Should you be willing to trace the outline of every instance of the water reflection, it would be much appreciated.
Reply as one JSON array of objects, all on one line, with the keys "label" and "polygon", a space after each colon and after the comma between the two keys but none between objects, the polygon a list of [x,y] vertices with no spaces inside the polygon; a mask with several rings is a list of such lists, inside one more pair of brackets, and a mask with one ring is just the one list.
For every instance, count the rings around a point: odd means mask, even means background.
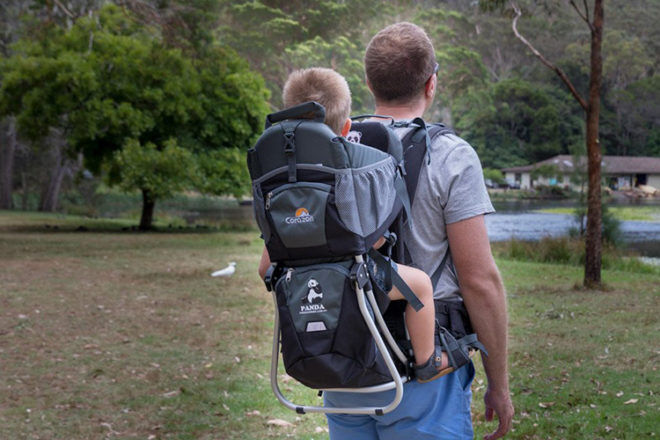
[{"label": "water reflection", "polygon": [[[553,237],[566,236],[571,228],[577,228],[578,225],[573,215],[565,214],[537,213],[536,210],[553,207],[571,207],[572,203],[565,201],[557,202],[508,202],[495,204],[497,213],[486,216],[486,223],[491,241],[505,241],[513,238],[523,240],[538,240],[544,237]],[[646,256],[660,257],[660,222],[630,221],[622,221],[621,226],[621,237],[627,248],[635,250]],[[660,211],[660,205],[652,204],[657,207]]]}]

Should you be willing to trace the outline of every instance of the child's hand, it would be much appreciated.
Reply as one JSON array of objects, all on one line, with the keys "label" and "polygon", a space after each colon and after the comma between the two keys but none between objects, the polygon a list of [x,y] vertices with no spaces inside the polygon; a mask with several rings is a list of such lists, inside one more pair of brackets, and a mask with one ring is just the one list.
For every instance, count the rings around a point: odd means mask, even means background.
[{"label": "child's hand", "polygon": [[374,249],[379,249],[385,242],[386,241],[384,237],[380,237],[379,239],[373,246]]}]

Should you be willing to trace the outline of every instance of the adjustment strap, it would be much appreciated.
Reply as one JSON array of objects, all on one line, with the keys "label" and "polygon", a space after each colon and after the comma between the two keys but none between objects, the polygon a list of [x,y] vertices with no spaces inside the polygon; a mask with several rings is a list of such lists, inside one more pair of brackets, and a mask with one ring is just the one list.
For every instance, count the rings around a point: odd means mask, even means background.
[{"label": "adjustment strap", "polygon": [[478,341],[476,332],[465,336],[457,341],[461,345],[469,347],[480,350],[484,355],[488,356],[488,352],[480,341]]},{"label": "adjustment strap", "polygon": [[411,229],[412,227],[412,221],[411,204],[406,185],[404,180],[401,174],[396,174],[393,184],[397,197],[401,200],[402,204],[406,217],[406,222],[410,224]]},{"label": "adjustment strap", "polygon": [[288,171],[288,183],[294,183],[297,181],[296,158],[295,131],[302,121],[300,121],[294,126],[287,124],[282,124],[283,135],[284,139],[284,153],[287,159]]},{"label": "adjustment strap", "polygon": [[448,330],[443,327],[440,327],[439,332],[439,336],[442,346],[442,350],[446,352],[448,357],[450,366],[457,370],[469,361],[469,355],[466,348],[460,344]]},{"label": "adjustment strap", "polygon": [[377,251],[371,247],[368,254],[373,260],[379,270],[386,270],[386,275],[391,276],[392,284],[397,287],[408,303],[415,311],[419,311],[424,305],[410,288],[395,270],[392,270],[392,266],[390,262]]},{"label": "adjustment strap", "polygon": [[449,246],[439,266],[438,267],[430,277],[431,281],[434,290],[435,292],[435,289],[447,262],[450,253]]}]

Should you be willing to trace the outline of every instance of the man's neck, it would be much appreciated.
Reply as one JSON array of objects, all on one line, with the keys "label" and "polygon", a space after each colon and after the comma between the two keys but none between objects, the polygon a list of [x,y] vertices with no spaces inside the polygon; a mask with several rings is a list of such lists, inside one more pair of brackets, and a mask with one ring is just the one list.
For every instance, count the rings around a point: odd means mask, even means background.
[{"label": "man's neck", "polygon": [[407,104],[398,104],[376,103],[375,114],[391,116],[396,120],[413,119],[417,117],[422,117],[426,109],[426,104],[422,99],[415,102]]}]

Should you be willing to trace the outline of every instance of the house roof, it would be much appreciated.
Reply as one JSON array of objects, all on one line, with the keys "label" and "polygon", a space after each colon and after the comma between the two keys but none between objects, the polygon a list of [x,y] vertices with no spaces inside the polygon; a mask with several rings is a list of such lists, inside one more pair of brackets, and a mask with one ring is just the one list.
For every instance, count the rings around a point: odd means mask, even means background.
[{"label": "house roof", "polygon": [[[602,174],[660,174],[660,157],[643,157],[621,156],[606,156],[602,158],[601,164],[602,168]],[[558,155],[530,165],[506,168],[502,169],[503,172],[509,172],[520,173],[529,172],[543,165],[553,165],[557,167],[560,172],[566,173],[574,170],[573,156],[569,155]],[[581,157],[581,165],[586,161],[586,157]]]}]

